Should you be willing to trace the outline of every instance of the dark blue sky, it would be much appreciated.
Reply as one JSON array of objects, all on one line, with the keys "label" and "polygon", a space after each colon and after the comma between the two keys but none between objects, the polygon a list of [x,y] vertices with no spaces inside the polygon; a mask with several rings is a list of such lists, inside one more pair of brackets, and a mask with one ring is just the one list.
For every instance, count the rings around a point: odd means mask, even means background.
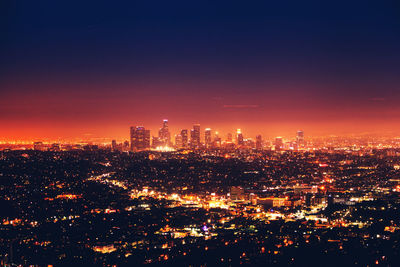
[{"label": "dark blue sky", "polygon": [[[115,110],[116,117],[128,111],[145,118],[142,123],[152,123],[147,119],[154,116],[158,120],[164,116],[173,116],[177,122],[193,123],[185,117],[204,122],[208,116],[196,116],[200,110],[212,109],[213,114],[219,111],[209,103],[209,99],[221,99],[221,105],[242,104],[256,104],[262,108],[261,112],[287,112],[278,119],[286,120],[295,111],[280,110],[282,99],[292,103],[299,99],[311,107],[304,108],[304,115],[322,108],[320,102],[325,101],[325,106],[355,114],[354,119],[367,120],[374,114],[381,112],[375,119],[393,120],[400,113],[396,103],[400,98],[399,86],[400,74],[400,1],[92,1],[2,1],[0,12],[2,24],[0,73],[1,121],[21,119],[25,117],[40,121],[51,121],[53,116],[35,109],[34,95],[45,99],[42,104],[60,102],[60,97],[70,103],[63,108],[77,110],[71,116],[85,120],[94,119],[82,106],[107,105],[105,98],[122,96],[124,102],[126,98],[142,98],[142,107],[132,99],[133,109]],[[188,115],[179,117],[173,107],[161,105],[150,114],[137,114],[150,103],[162,103],[162,99],[185,105]],[[68,112],[51,107],[55,112],[47,112],[61,119],[69,117]],[[92,100],[87,102],[74,102],[77,96],[91,96]],[[17,108],[11,103],[21,99],[29,107]],[[240,124],[240,115],[234,113],[234,123]],[[252,115],[246,109],[243,120]],[[323,116],[335,116],[323,109]],[[360,115],[360,110],[369,114],[365,118]],[[194,102],[204,104],[192,109]],[[109,103],[118,106],[118,100]],[[291,106],[297,111],[303,107]],[[371,104],[373,111],[368,113]],[[375,110],[376,101],[380,103]]]},{"label": "dark blue sky", "polygon": [[22,75],[82,75],[103,73],[107,75],[136,76],[159,74],[183,75],[202,78],[232,78],[231,74],[243,73],[246,77],[259,78],[266,73],[279,77],[288,75],[303,76],[321,75],[321,79],[333,77],[358,80],[364,75],[374,74],[385,79],[397,78],[399,72],[400,16],[400,5],[392,1],[334,1],[322,4],[323,1],[256,1],[249,3],[241,1],[81,1],[6,1],[2,10],[3,23],[2,46],[2,73]]}]

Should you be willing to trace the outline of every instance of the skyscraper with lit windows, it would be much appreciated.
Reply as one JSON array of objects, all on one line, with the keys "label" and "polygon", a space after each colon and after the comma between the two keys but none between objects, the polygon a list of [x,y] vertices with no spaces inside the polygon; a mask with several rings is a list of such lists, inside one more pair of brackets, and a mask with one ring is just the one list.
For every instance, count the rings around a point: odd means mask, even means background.
[{"label": "skyscraper with lit windows", "polygon": [[303,147],[305,143],[304,140],[304,132],[302,130],[298,130],[297,133],[296,138],[297,144],[299,147]]},{"label": "skyscraper with lit windows", "polygon": [[217,132],[215,132],[214,141],[212,145],[214,147],[220,147],[222,142],[221,138],[219,137],[219,133]]},{"label": "skyscraper with lit windows", "polygon": [[164,119],[162,128],[160,128],[159,133],[159,140],[162,144],[164,146],[169,146],[171,142],[171,138],[168,125],[168,120],[166,119]]},{"label": "skyscraper with lit windows", "polygon": [[180,134],[176,135],[175,136],[175,147],[177,148],[181,148],[183,147],[182,140],[182,135]]},{"label": "skyscraper with lit windows", "polygon": [[238,145],[240,146],[244,144],[244,140],[243,135],[241,131],[241,129],[237,129],[237,145]]},{"label": "skyscraper with lit windows", "polygon": [[256,138],[256,149],[258,150],[262,150],[262,137],[261,135],[257,135]]},{"label": "skyscraper with lit windows", "polygon": [[281,137],[276,137],[275,140],[275,150],[279,150],[283,149],[283,138]]},{"label": "skyscraper with lit windows", "polygon": [[212,139],[211,134],[211,130],[210,128],[206,128],[205,131],[205,144],[206,148],[207,148],[211,147]]},{"label": "skyscraper with lit windows", "polygon": [[146,130],[143,126],[131,126],[130,131],[131,151],[140,151],[145,150],[150,148],[150,130]]},{"label": "skyscraper with lit windows", "polygon": [[228,133],[227,136],[227,141],[228,143],[232,143],[233,140],[232,133]]},{"label": "skyscraper with lit windows", "polygon": [[182,129],[180,134],[182,139],[182,146],[183,148],[187,148],[188,146],[188,130],[186,129]]},{"label": "skyscraper with lit windows", "polygon": [[192,131],[191,129],[191,138],[190,142],[191,148],[199,148],[201,144],[200,139],[200,124],[195,124],[193,127]]}]

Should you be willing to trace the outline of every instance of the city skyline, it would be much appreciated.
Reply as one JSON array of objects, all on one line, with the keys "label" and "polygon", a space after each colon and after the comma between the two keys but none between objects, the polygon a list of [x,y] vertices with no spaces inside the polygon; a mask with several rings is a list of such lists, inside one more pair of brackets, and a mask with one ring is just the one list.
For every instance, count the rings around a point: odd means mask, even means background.
[{"label": "city skyline", "polygon": [[[399,138],[399,132],[393,129],[386,131],[378,129],[367,131],[358,131],[354,132],[348,131],[329,131],[325,132],[320,130],[313,130],[307,127],[302,127],[298,123],[294,124],[299,126],[287,125],[275,128],[265,127],[266,129],[255,126],[247,128],[240,126],[245,124],[233,124],[239,126],[235,127],[232,125],[225,127],[218,126],[212,127],[208,127],[213,124],[205,124],[197,123],[176,125],[172,122],[172,126],[167,126],[169,135],[168,140],[175,141],[176,136],[180,134],[183,129],[189,130],[189,140],[190,138],[190,129],[195,125],[200,125],[203,129],[201,136],[204,140],[204,130],[209,129],[213,137],[217,133],[223,140],[227,139],[228,134],[235,135],[237,130],[241,130],[247,138],[255,139],[259,135],[271,140],[278,136],[287,139],[297,139],[298,131],[302,131],[306,130],[308,138],[329,138],[334,136],[347,138],[358,137],[382,137]],[[84,132],[80,129],[83,134],[77,135],[49,135],[45,133],[35,135],[31,133],[22,132],[14,134],[11,138],[3,135],[0,139],[1,143],[13,142],[26,143],[30,143],[35,141],[54,142],[96,142],[100,143],[109,142],[116,140],[122,142],[130,139],[130,135],[127,130],[131,125],[144,127],[150,131],[150,137],[159,137],[162,129],[160,122],[156,123],[149,127],[148,124],[132,123],[127,124],[123,129],[116,131],[110,128],[109,134],[104,134]],[[347,128],[348,130],[352,128],[357,128],[358,126],[353,124]],[[160,121],[169,122],[169,119],[164,119]]]}]

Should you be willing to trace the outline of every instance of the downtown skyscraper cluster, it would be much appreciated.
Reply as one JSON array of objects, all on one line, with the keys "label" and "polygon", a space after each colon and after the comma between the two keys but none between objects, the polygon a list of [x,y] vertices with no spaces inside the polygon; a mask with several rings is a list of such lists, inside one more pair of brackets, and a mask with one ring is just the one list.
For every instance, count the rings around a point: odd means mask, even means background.
[{"label": "downtown skyscraper cluster", "polygon": [[[150,130],[142,126],[134,126],[130,127],[130,151],[134,152],[152,149],[160,150],[181,149],[206,149],[223,147],[232,149],[235,148],[253,148],[257,150],[261,150],[265,147],[265,142],[260,134],[256,136],[255,141],[250,138],[245,138],[241,129],[236,129],[236,135],[234,136],[230,133],[227,134],[227,138],[223,141],[217,132],[213,133],[210,127],[204,130],[204,137],[202,141],[202,137],[200,124],[194,124],[192,129],[181,129],[175,136],[174,143],[171,137],[168,119],[163,119],[161,127],[158,132],[158,135],[151,137]],[[303,131],[299,130],[296,135],[296,141],[285,143],[282,137],[276,137],[274,142],[270,144],[275,150],[304,148],[305,144]]]},{"label": "downtown skyscraper cluster", "polygon": [[[153,148],[160,148],[173,147],[173,143],[171,139],[171,135],[168,124],[168,120],[164,118],[162,126],[158,132],[158,136],[154,136],[150,139],[150,130],[146,129],[142,126],[132,126],[130,129],[130,145],[131,143],[130,151],[139,151],[148,149]],[[182,129],[179,134],[175,136],[175,147],[182,148],[192,148],[194,149],[202,147],[200,128],[200,124],[195,124],[190,132],[190,140],[187,129]],[[209,143],[211,139],[211,132],[208,133]]]}]

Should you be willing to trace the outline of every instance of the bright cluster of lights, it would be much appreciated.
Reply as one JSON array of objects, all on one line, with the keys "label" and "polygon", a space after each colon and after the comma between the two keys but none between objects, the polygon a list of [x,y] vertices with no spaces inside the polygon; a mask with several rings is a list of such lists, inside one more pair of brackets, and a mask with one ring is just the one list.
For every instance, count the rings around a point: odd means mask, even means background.
[{"label": "bright cluster of lights", "polygon": [[154,151],[163,152],[170,152],[177,151],[173,148],[168,146],[159,146],[155,148]]}]

